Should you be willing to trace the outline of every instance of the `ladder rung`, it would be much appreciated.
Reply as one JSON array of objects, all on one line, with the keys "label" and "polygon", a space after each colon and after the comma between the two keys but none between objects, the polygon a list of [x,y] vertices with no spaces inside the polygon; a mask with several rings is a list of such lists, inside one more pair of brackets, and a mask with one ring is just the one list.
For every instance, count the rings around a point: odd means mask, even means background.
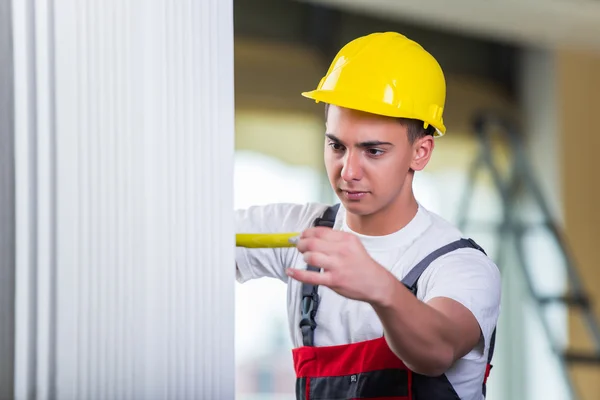
[{"label": "ladder rung", "polygon": [[563,353],[563,357],[566,362],[572,363],[595,364],[600,364],[600,354],[591,352],[581,352],[567,351]]},{"label": "ladder rung", "polygon": [[542,296],[537,298],[540,303],[544,304],[557,303],[561,303],[572,306],[578,306],[584,308],[589,308],[590,304],[589,298],[583,295],[568,295],[564,296]]}]

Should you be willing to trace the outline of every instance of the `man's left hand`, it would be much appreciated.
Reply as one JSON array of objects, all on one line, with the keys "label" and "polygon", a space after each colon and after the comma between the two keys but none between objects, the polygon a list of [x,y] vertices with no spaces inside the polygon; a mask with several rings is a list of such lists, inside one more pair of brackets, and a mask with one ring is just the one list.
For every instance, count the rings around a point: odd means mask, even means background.
[{"label": "man's left hand", "polygon": [[371,303],[379,301],[393,286],[393,275],[369,256],[357,235],[322,227],[316,227],[308,229],[302,233],[296,247],[303,255],[304,261],[308,264],[322,269],[322,272],[317,272],[290,268],[286,270],[287,275],[299,281],[317,285],[325,285],[344,297]]}]

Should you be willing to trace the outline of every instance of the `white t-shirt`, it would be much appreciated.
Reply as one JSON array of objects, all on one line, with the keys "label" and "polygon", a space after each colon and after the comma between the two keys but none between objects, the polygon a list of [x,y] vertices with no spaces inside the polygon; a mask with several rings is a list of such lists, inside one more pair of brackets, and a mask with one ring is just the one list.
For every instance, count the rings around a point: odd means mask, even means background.
[{"label": "white t-shirt", "polygon": [[[481,389],[491,336],[498,319],[500,304],[501,280],[498,268],[488,257],[476,249],[467,248],[453,251],[435,260],[425,271],[419,279],[417,297],[422,301],[426,302],[433,298],[442,296],[456,300],[471,311],[479,323],[483,336],[476,348],[454,364],[445,374],[462,400],[483,400]],[[417,214],[403,229],[389,235],[376,237],[357,234],[371,257],[394,274],[400,280],[421,260],[435,250],[462,237],[461,232],[439,216],[419,206]],[[317,327],[314,336],[315,347],[353,343],[383,336],[383,328],[375,312],[368,303],[347,299],[326,287],[320,285],[319,294],[321,299],[316,318]],[[287,297],[289,327],[294,348],[303,346],[299,325],[300,317],[301,282],[288,278],[284,269],[290,267],[306,269],[302,256],[295,248],[259,249],[236,248],[237,278],[239,282],[262,277],[275,277],[288,284]],[[300,232],[313,225],[314,219],[322,215],[328,205],[311,203],[307,204],[276,204],[252,207],[236,211],[236,233],[267,233]],[[351,232],[346,223],[344,207],[340,206],[333,229]]]}]

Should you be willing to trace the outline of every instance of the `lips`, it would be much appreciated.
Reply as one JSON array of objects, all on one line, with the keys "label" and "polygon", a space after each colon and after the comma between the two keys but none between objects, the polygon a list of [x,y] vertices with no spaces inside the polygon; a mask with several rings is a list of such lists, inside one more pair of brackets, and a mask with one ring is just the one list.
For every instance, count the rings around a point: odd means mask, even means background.
[{"label": "lips", "polygon": [[352,191],[342,190],[342,192],[347,199],[352,200],[359,200],[365,197],[368,193],[369,192],[363,191]]}]

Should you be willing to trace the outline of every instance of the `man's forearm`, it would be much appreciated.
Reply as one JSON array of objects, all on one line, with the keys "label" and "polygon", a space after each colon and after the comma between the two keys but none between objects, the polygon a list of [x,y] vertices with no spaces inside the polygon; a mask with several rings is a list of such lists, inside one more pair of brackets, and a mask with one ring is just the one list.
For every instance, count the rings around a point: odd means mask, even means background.
[{"label": "man's forearm", "polygon": [[435,376],[443,374],[451,365],[456,358],[452,335],[457,333],[452,331],[452,324],[445,315],[428,305],[420,301],[400,282],[393,278],[381,292],[379,297],[371,303],[382,323],[387,342],[393,352],[413,371],[424,375]]}]

